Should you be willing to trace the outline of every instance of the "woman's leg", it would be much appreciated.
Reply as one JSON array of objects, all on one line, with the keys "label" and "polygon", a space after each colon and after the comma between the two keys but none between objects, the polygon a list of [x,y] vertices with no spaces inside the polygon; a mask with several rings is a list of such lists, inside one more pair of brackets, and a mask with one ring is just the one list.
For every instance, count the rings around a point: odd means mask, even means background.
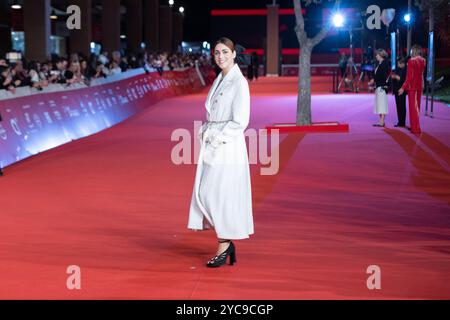
[{"label": "woman's leg", "polygon": [[218,238],[218,248],[216,254],[217,255],[219,255],[225,251],[226,251],[230,244],[231,240]]},{"label": "woman's leg", "polygon": [[236,261],[236,249],[232,241],[226,239],[218,238],[219,244],[219,246],[215,257],[214,257],[206,263],[207,267],[219,267],[222,265],[226,264],[229,256],[230,265],[233,265]]},{"label": "woman's leg", "polygon": [[421,131],[419,121],[419,102],[418,100],[419,96],[419,92],[410,90],[408,93],[409,107],[409,111],[410,121],[411,131],[414,133],[420,133]]}]

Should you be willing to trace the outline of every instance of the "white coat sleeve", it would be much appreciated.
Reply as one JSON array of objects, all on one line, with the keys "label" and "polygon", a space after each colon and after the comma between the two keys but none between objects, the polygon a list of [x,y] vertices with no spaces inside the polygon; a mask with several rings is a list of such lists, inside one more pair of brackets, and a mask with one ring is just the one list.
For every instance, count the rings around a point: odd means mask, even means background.
[{"label": "white coat sleeve", "polygon": [[230,142],[235,137],[243,133],[247,127],[249,123],[250,113],[250,95],[248,81],[244,78],[242,78],[239,83],[232,104],[232,120],[228,121],[224,126],[222,130],[216,134],[212,138],[210,142],[213,147],[217,147],[222,144]]}]

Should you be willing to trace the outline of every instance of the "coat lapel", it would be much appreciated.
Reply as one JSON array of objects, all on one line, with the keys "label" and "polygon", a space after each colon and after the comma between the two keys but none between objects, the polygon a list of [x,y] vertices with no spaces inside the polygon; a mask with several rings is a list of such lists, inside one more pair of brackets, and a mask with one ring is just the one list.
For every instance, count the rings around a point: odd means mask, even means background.
[{"label": "coat lapel", "polygon": [[206,106],[208,111],[210,110],[211,102],[223,89],[228,84],[232,82],[236,75],[240,70],[238,64],[235,64],[233,67],[226,76],[225,76],[222,81],[222,73],[220,73],[217,79],[217,80],[212,87],[208,95],[207,100]]},{"label": "coat lapel", "polygon": [[206,107],[209,112],[211,103],[212,97],[222,77],[222,76],[221,72],[214,82],[213,85],[210,90],[207,97],[206,102]]}]

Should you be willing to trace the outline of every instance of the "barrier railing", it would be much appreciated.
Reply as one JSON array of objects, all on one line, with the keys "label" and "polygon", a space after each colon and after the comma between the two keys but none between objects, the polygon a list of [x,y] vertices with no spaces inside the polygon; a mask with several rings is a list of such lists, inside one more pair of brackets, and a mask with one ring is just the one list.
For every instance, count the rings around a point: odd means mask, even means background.
[{"label": "barrier railing", "polygon": [[61,145],[96,133],[123,121],[133,115],[165,98],[195,92],[201,89],[205,83],[211,83],[215,76],[213,69],[206,67],[198,68],[192,68],[182,71],[165,71],[161,77],[157,72],[146,73],[142,70],[136,70],[120,75],[116,78],[108,78],[97,82],[90,86],[66,87],[60,85],[52,86],[41,92],[30,88],[25,88],[16,95],[5,94],[0,100],[0,169],[29,157]]}]

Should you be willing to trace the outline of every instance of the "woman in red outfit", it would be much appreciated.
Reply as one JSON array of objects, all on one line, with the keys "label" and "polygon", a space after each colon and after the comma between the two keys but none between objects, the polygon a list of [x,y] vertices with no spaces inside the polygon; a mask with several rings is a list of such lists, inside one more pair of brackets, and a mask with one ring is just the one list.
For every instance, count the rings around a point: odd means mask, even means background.
[{"label": "woman in red outfit", "polygon": [[422,48],[418,45],[414,45],[411,50],[411,58],[407,65],[407,72],[406,79],[403,85],[398,92],[399,95],[403,94],[404,90],[408,92],[409,111],[411,129],[411,133],[420,134],[421,130],[419,121],[420,107],[421,97],[423,89],[423,75],[426,65],[425,59],[421,57]]}]

